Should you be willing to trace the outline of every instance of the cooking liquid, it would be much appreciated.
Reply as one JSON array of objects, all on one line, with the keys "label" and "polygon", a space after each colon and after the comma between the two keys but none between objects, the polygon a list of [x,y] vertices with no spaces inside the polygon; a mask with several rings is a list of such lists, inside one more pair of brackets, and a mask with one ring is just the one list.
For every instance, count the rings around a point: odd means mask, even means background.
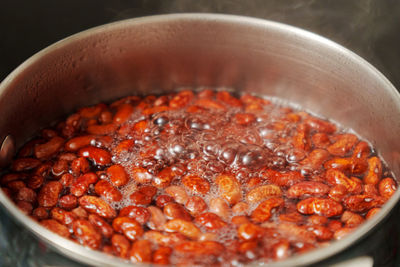
[{"label": "cooking liquid", "polygon": [[[92,140],[92,145],[110,151],[112,158],[112,164],[121,164],[131,178],[127,184],[118,188],[122,195],[122,201],[112,201],[103,197],[117,212],[125,207],[133,205],[147,207],[156,205],[155,201],[159,195],[168,195],[164,190],[166,186],[175,185],[183,188],[189,196],[201,196],[207,205],[205,212],[216,212],[211,208],[213,199],[221,199],[226,203],[227,211],[226,216],[219,215],[227,226],[217,229],[210,229],[198,223],[192,214],[192,221],[202,233],[211,233],[208,238],[226,247],[221,253],[195,251],[175,250],[176,244],[171,243],[172,253],[169,258],[170,264],[204,265],[208,264],[237,265],[257,260],[266,261],[283,259],[291,255],[321,246],[326,246],[330,240],[341,238],[340,229],[354,229],[342,217],[343,211],[333,216],[324,216],[328,219],[320,226],[328,233],[328,237],[319,236],[317,231],[323,231],[309,222],[311,214],[301,213],[296,205],[302,200],[312,197],[331,199],[329,192],[306,194],[294,198],[286,196],[289,188],[299,182],[314,181],[326,184],[332,189],[335,185],[325,179],[327,169],[322,164],[337,157],[344,158],[352,157],[354,148],[361,140],[356,141],[339,156],[328,153],[318,166],[311,164],[309,158],[313,151],[326,150],[335,143],[342,134],[350,132],[342,129],[333,123],[319,119],[305,112],[273,99],[260,98],[246,95],[237,98],[224,91],[216,93],[207,90],[194,95],[189,91],[159,97],[127,98],[104,108],[115,114],[118,109],[118,103],[129,104],[135,107],[128,120],[119,126],[117,130],[109,135],[113,139],[109,145]],[[254,221],[252,215],[260,204],[272,196],[266,196],[257,201],[249,203],[247,196],[254,188],[278,183],[282,193],[279,197],[283,199],[283,204],[273,208],[270,217],[262,222]],[[246,203],[249,207],[240,214],[232,211],[233,206],[221,196],[221,190],[215,181],[222,173],[234,177],[240,186],[240,202]],[[144,185],[154,185],[154,180],[167,166],[173,170],[173,179],[165,186],[158,186],[156,194],[149,205],[137,204],[130,196]],[[238,216],[243,216],[249,223],[257,225],[266,231],[258,236],[247,240],[238,235],[238,225],[231,222]],[[363,172],[353,173],[347,169],[342,172],[360,184],[360,190],[356,192],[345,192],[340,201],[334,200],[346,210],[345,197],[353,195],[366,195],[363,180],[368,171],[368,166]],[[209,183],[209,188],[206,193],[195,192],[182,183],[182,178],[188,176],[200,177]],[[375,205],[354,212],[364,219],[369,210],[380,207],[386,200],[379,193],[379,184],[374,184],[378,196],[366,201],[376,201]],[[290,176],[284,185],[276,181],[273,175],[267,173],[271,170],[283,174],[296,174],[292,181]],[[144,184],[134,179],[135,171],[140,167],[147,171],[148,182]],[[78,130],[73,136],[84,135],[90,120],[82,119]],[[110,164],[103,166],[91,161],[91,170],[99,173],[106,170]],[[324,145],[315,143],[313,136],[321,133],[327,136]],[[125,140],[132,140],[131,145],[122,151],[118,146]],[[154,103],[158,103],[166,109],[153,113]],[[379,179],[391,176],[390,172],[384,167]],[[110,245],[110,238],[103,238],[101,248]],[[306,128],[304,138],[298,138],[301,127]],[[145,232],[153,228],[148,223],[142,226]],[[106,172],[99,177],[111,182]],[[97,195],[91,185],[87,194]],[[66,195],[71,194],[66,186],[61,194]],[[54,155],[48,159],[54,163],[58,155]],[[154,252],[160,245],[152,244]],[[373,157],[375,153],[371,151],[367,158]],[[336,222],[337,227],[330,226],[332,221]],[[198,241],[186,236],[185,240]],[[118,251],[108,252],[118,256]],[[37,207],[37,203],[33,201],[33,208]],[[106,219],[111,226],[113,220]],[[55,177],[46,177],[49,181]],[[98,117],[96,123],[101,124]],[[73,240],[75,235],[71,229]],[[58,130],[63,126],[59,123]]]}]

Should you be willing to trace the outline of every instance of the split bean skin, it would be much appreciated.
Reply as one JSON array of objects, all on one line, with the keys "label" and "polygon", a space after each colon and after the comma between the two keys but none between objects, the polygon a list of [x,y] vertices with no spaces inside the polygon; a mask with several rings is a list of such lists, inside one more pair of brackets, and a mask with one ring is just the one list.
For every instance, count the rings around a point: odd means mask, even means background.
[{"label": "split bean skin", "polygon": [[53,127],[44,129],[22,147],[16,158],[0,179],[1,187],[23,212],[48,229],[83,246],[119,257],[126,261],[163,265],[199,265],[226,266],[249,263],[260,259],[266,262],[282,260],[327,244],[336,239],[341,239],[376,214],[397,190],[398,184],[374,149],[357,135],[343,131],[338,125],[305,112],[277,104],[268,99],[247,94],[235,95],[227,91],[205,89],[193,91],[189,89],[159,96],[151,95],[143,97],[129,96],[108,104],[103,103],[81,108]]}]

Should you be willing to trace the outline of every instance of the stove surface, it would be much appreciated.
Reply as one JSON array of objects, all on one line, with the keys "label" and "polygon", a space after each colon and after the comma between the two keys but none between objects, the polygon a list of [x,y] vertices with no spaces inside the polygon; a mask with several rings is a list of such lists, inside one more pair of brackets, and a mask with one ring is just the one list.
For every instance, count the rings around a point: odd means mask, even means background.
[{"label": "stove surface", "polygon": [[[172,13],[191,12],[223,13],[249,16],[267,19],[293,25],[316,33],[333,40],[360,55],[380,70],[396,87],[400,89],[400,6],[398,0],[361,0],[327,0],[323,1],[307,0],[290,1],[272,0],[221,0],[217,1],[205,0],[172,0],[168,1],[160,0],[113,1],[99,0],[62,0],[56,1],[44,0],[38,1],[2,0],[0,12],[0,82],[4,79],[9,73],[30,56],[49,45],[74,33],[96,26],[118,20],[148,15]],[[353,266],[400,266],[400,213],[400,204],[398,204],[389,218],[372,233],[346,251],[323,263],[316,265]],[[4,211],[0,209],[0,266],[83,266],[62,256],[51,250],[25,230],[12,221]]]}]

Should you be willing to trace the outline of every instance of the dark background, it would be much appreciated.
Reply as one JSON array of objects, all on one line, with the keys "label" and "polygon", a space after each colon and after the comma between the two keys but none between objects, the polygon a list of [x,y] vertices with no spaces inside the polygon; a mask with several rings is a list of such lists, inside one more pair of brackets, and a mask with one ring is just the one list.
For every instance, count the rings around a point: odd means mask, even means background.
[{"label": "dark background", "polygon": [[[0,81],[26,59],[47,46],[70,35],[89,28],[118,20],[148,15],[172,13],[191,12],[223,13],[250,16],[286,23],[312,31],[335,41],[360,55],[380,70],[396,87],[400,89],[400,0],[208,0],[133,0],[129,1],[115,0],[56,0],[25,0],[0,0]],[[82,266],[62,258],[32,237],[27,231],[15,225],[4,212],[0,209],[0,266]],[[344,253],[335,256],[338,260],[365,254],[371,255],[375,260],[375,266],[400,266],[400,208],[398,204],[390,218],[373,233]]]},{"label": "dark background", "polygon": [[356,52],[374,65],[391,80],[396,87],[400,89],[400,1],[396,0],[246,0],[208,0],[133,0],[129,1],[115,0],[111,1],[97,0],[60,0],[56,1],[40,0],[31,1],[11,0],[0,0],[0,80],[4,79],[11,71],[30,56],[54,42],[85,29],[117,20],[155,14],[187,12],[203,12],[235,14],[268,19],[294,25],[314,32],[331,39]]}]

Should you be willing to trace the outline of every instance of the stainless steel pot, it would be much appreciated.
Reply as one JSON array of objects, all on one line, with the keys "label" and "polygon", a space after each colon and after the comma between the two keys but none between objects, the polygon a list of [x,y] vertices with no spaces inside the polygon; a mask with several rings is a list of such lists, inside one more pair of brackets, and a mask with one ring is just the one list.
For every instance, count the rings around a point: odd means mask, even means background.
[{"label": "stainless steel pot", "polygon": [[[148,17],[117,22],[85,31],[63,40],[41,51],[26,61],[5,79],[0,86],[0,140],[8,136],[0,152],[0,159],[5,163],[14,152],[13,139],[18,147],[38,129],[82,106],[115,99],[130,94],[143,94],[167,92],[183,86],[200,86],[227,87],[262,95],[276,96],[298,104],[303,108],[336,121],[372,142],[393,172],[396,177],[400,177],[400,143],[397,136],[400,131],[400,96],[386,78],[367,62],[341,46],[314,34],[282,24],[251,18],[223,15],[201,14],[181,14]],[[0,191],[0,201],[12,217],[61,253],[76,260],[90,265],[113,266],[123,266],[128,264],[117,258],[95,251],[90,250],[50,232],[20,212],[4,194]],[[347,237],[328,246],[272,265],[281,266],[305,265],[318,262],[345,249],[364,236],[388,215],[400,197],[400,190],[385,204],[380,213],[368,221]]]}]

